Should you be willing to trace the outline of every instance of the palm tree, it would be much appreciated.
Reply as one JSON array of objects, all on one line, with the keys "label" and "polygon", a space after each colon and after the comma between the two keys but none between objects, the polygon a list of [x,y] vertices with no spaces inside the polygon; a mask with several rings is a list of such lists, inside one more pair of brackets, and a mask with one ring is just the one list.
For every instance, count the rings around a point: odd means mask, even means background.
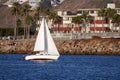
[{"label": "palm tree", "polygon": [[18,17],[17,22],[17,33],[18,31],[17,36],[19,36],[19,35],[18,32],[19,34],[19,30],[18,27],[19,29],[22,25],[22,22]]},{"label": "palm tree", "polygon": [[55,20],[58,15],[54,12],[49,12],[49,15],[48,13],[47,11],[48,17],[48,18],[53,20],[54,22]]},{"label": "palm tree", "polygon": [[16,23],[18,16],[20,13],[20,4],[18,2],[14,2],[13,5],[12,9],[11,10],[12,15],[16,16],[15,17],[15,18],[14,27],[15,25],[14,30],[14,39],[18,38],[17,37],[17,23]]},{"label": "palm tree", "polygon": [[28,15],[27,15],[25,19],[25,23],[27,26],[27,37],[29,40],[30,36],[30,27],[33,21],[33,20],[32,16]]},{"label": "palm tree", "polygon": [[29,4],[25,4],[22,8],[22,11],[23,15],[27,16],[29,13],[31,6]]},{"label": "palm tree", "polygon": [[113,18],[117,13],[118,12],[114,9],[108,8],[104,8],[102,9],[98,12],[98,16],[101,16],[104,20],[106,18],[107,19],[109,30],[110,28],[110,24]]},{"label": "palm tree", "polygon": [[57,23],[58,27],[58,33],[60,31],[59,28],[60,30],[60,25],[62,21],[62,17],[58,16],[56,16],[55,20],[53,21]]},{"label": "palm tree", "polygon": [[74,24],[77,25],[79,29],[77,30],[81,29],[79,28],[79,24],[83,22],[83,20],[82,16],[77,16],[72,18],[72,23],[76,23]]},{"label": "palm tree", "polygon": [[[54,23],[56,20],[57,19],[58,15],[55,12],[49,12],[49,11],[46,14],[48,14],[48,19],[52,21],[52,24],[54,28]],[[49,13],[49,14],[48,13]]]},{"label": "palm tree", "polygon": [[87,24],[88,24],[90,20],[90,16],[87,11],[83,11],[82,15],[81,15],[83,19],[83,26],[85,31],[83,32],[86,32]]},{"label": "palm tree", "polygon": [[101,8],[100,12],[99,10],[98,12],[98,16],[102,18],[102,27],[104,27],[103,21],[104,22],[106,16],[106,12],[105,8]]},{"label": "palm tree", "polygon": [[[28,17],[31,6],[29,4],[25,4],[22,8],[21,12],[22,10],[22,15],[26,17],[25,18],[24,20]],[[28,25],[26,23],[26,20],[24,24],[26,24],[26,25],[26,26],[25,25],[24,28],[24,39],[28,33],[29,32],[27,28],[29,27],[27,27],[25,27]]]},{"label": "palm tree", "polygon": [[51,9],[47,8],[45,10],[44,8],[44,12],[43,10],[44,14],[49,15],[51,13],[56,13],[49,10]]},{"label": "palm tree", "polygon": [[106,17],[108,20],[108,27],[110,27],[110,24],[113,18],[117,13],[117,11],[115,9],[107,8],[105,14],[106,12]]},{"label": "palm tree", "polygon": [[40,7],[37,7],[35,15],[36,19],[39,20],[40,18],[40,14],[42,11],[42,7],[38,6]]},{"label": "palm tree", "polygon": [[[118,27],[119,25],[119,31],[117,32],[120,32],[120,15],[118,14],[117,14],[113,17],[112,22],[114,26],[114,27]],[[116,29],[116,31],[117,31],[117,30]]]},{"label": "palm tree", "polygon": [[40,23],[39,21],[40,19],[40,13],[42,13],[42,7],[38,6],[40,7],[36,7],[38,8],[35,10],[34,18],[33,16],[35,24],[37,27],[38,27]]}]

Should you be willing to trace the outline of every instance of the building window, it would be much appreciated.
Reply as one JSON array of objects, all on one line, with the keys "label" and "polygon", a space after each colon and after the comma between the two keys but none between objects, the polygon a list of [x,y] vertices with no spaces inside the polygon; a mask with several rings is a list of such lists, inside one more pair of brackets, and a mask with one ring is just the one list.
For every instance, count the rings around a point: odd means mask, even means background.
[{"label": "building window", "polygon": [[91,10],[90,13],[93,14],[94,12],[94,10]]},{"label": "building window", "polygon": [[31,2],[31,4],[35,4],[35,2]]},{"label": "building window", "polygon": [[78,14],[82,14],[82,11],[77,11]]},{"label": "building window", "polygon": [[98,14],[98,10],[94,12],[96,13],[97,14]]},{"label": "building window", "polygon": [[117,13],[120,13],[120,10],[117,10]]},{"label": "building window", "polygon": [[65,18],[63,19],[65,20],[69,20],[69,18],[67,17]]}]

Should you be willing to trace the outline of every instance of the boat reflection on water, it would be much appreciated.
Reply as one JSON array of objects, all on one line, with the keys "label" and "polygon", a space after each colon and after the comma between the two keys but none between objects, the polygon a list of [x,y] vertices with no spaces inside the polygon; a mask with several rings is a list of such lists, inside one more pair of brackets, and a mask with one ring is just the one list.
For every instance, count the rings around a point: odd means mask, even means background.
[{"label": "boat reflection on water", "polygon": [[31,60],[31,61],[39,63],[45,63],[56,62],[58,60]]}]

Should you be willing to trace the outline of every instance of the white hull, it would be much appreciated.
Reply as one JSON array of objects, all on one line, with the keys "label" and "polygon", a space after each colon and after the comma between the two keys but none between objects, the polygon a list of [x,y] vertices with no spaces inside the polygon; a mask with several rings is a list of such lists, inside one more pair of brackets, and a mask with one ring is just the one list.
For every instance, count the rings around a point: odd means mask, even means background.
[{"label": "white hull", "polygon": [[56,55],[28,55],[30,56],[26,56],[25,59],[26,60],[56,60],[60,57]]}]

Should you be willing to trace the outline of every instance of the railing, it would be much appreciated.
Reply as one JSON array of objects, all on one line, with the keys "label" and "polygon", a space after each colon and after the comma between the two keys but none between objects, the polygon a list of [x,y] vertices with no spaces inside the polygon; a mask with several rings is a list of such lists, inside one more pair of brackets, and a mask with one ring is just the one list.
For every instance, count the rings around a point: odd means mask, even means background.
[{"label": "railing", "polygon": [[61,33],[63,34],[56,33],[58,34],[52,34],[52,36],[54,39],[61,40],[68,40],[72,39],[72,35],[71,34],[67,34]]},{"label": "railing", "polygon": [[[107,32],[103,33],[75,33],[77,34],[73,33],[62,33],[52,34],[52,36],[54,39],[61,40],[66,40],[79,39],[89,39],[93,37],[93,36],[97,36],[103,38],[120,38],[120,32]],[[17,36],[17,39],[27,39],[23,37],[25,36]],[[30,36],[30,39],[35,39],[36,37],[37,36],[34,35]],[[3,37],[0,38],[1,40]]]},{"label": "railing", "polygon": [[107,32],[103,33],[79,33],[73,34],[71,33],[67,34],[61,33],[63,34],[52,34],[53,38],[55,39],[59,39],[62,40],[60,39],[64,40],[77,39],[89,39],[93,37],[93,36],[97,36],[103,38],[120,38],[120,32]]}]

